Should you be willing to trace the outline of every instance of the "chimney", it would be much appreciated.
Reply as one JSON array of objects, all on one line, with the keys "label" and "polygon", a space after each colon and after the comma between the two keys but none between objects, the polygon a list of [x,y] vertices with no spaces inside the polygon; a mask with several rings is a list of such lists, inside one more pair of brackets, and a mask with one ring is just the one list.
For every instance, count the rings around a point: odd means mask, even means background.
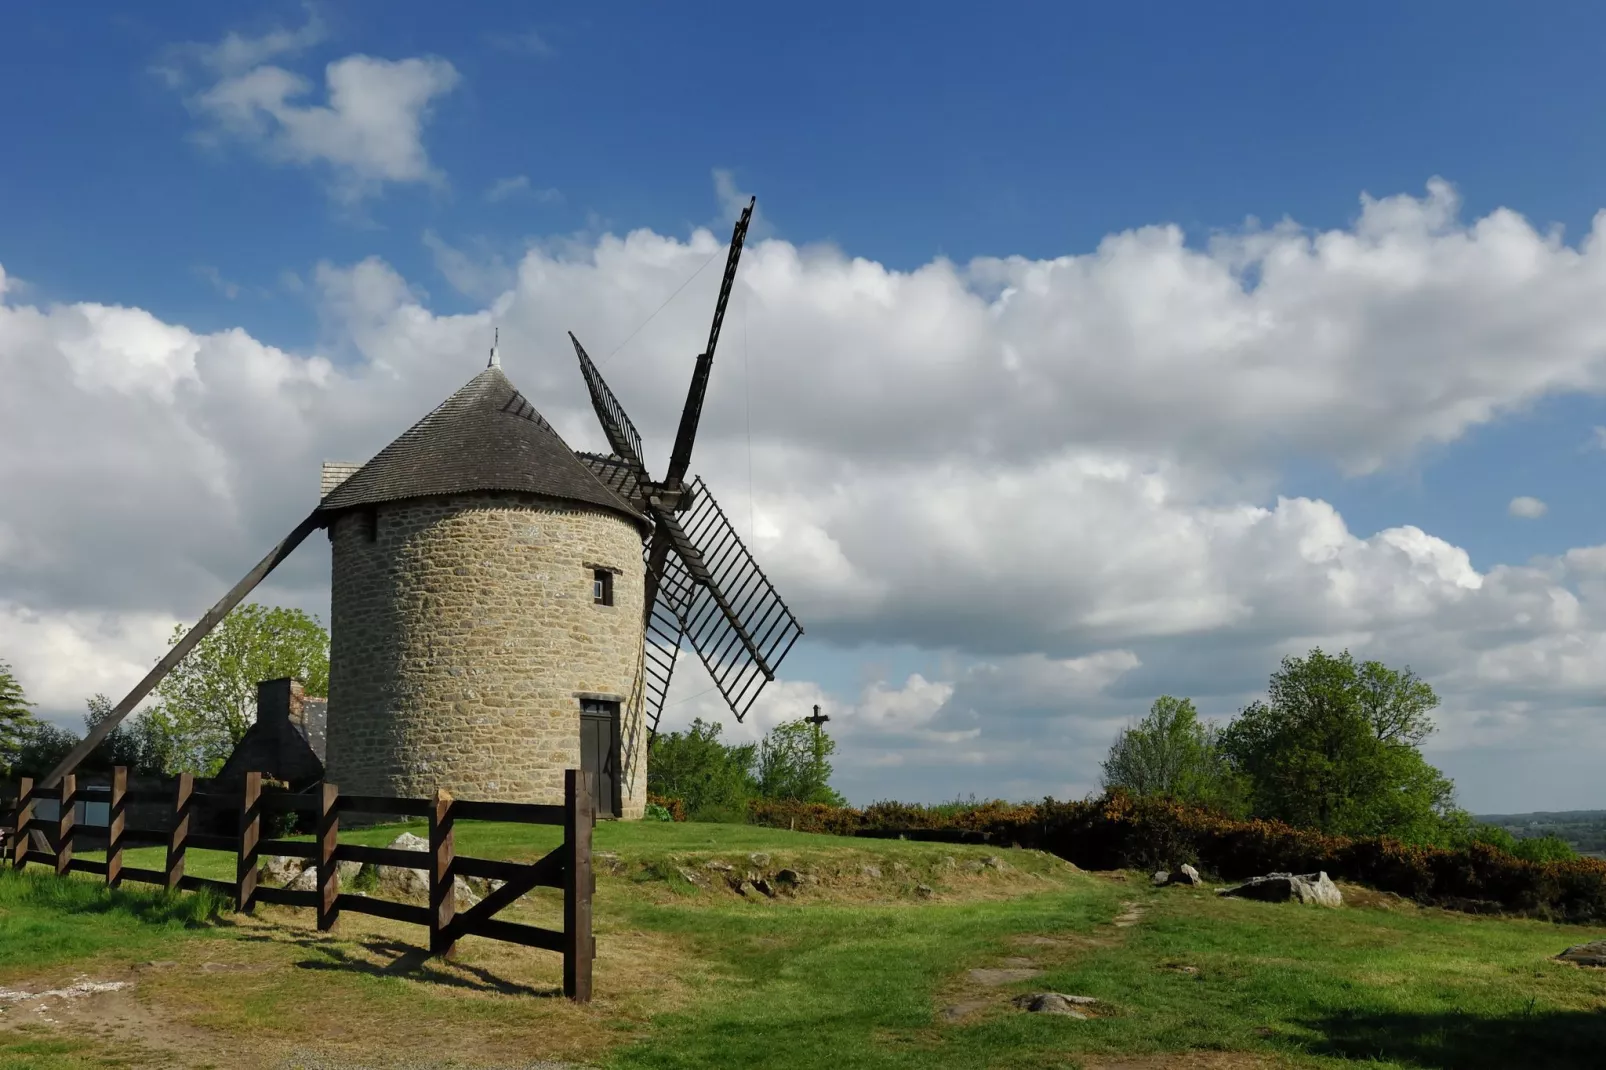
[{"label": "chimney", "polygon": [[258,683],[257,722],[263,724],[286,723],[296,726],[302,725],[305,700],[304,688],[301,681],[293,678],[282,678]]}]

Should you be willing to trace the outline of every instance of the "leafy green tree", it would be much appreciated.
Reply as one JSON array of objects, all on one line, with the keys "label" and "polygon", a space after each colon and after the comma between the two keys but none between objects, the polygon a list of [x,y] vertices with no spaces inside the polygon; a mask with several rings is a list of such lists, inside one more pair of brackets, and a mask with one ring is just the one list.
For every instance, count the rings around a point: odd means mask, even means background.
[{"label": "leafy green tree", "polygon": [[35,719],[26,728],[22,734],[12,769],[13,776],[40,778],[49,774],[68,754],[77,743],[80,737],[49,722]]},{"label": "leafy green tree", "polygon": [[758,784],[754,774],[758,746],[751,744],[728,745],[720,741],[722,725],[702,721],[699,717],[685,732],[658,733],[651,742],[648,763],[649,790],[652,794],[683,799],[690,820],[746,821],[746,802],[757,794]]},{"label": "leafy green tree", "polygon": [[[250,604],[235,608],[158,686],[159,702],[147,713],[149,742],[164,771],[213,775],[255,719],[257,683],[286,676],[302,679],[309,694],[327,695],[329,667],[329,635],[317,619],[299,610]],[[188,628],[176,626],[169,645],[176,644]]]},{"label": "leafy green tree", "polygon": [[1230,763],[1248,781],[1254,815],[1343,835],[1391,835],[1410,842],[1442,842],[1450,832],[1454,795],[1453,783],[1424,759],[1417,746],[1434,730],[1428,713],[1438,704],[1432,688],[1408,670],[1395,671],[1374,660],[1358,665],[1347,651],[1335,658],[1316,648],[1305,658],[1287,657],[1270,681],[1267,701],[1252,703],[1221,733],[1221,749]]},{"label": "leafy green tree", "polygon": [[1166,797],[1236,813],[1243,811],[1245,787],[1220,750],[1217,729],[1200,721],[1192,700],[1163,695],[1154,702],[1148,715],[1136,725],[1122,730],[1104,763],[1102,780],[1105,790],[1120,789],[1139,797]]},{"label": "leafy green tree", "polygon": [[[126,767],[133,775],[161,775],[164,771],[162,742],[149,715],[141,711],[131,715],[115,728],[82,763],[80,770],[103,772],[118,766]],[[105,694],[97,694],[87,700],[88,711],[85,717],[86,734],[110,716],[114,705]]]},{"label": "leafy green tree", "polygon": [[835,742],[821,728],[802,719],[777,724],[761,741],[758,760],[758,790],[762,798],[842,806],[846,800],[829,785],[832,768],[828,758],[835,750]]},{"label": "leafy green tree", "polygon": [[36,723],[30,711],[32,706],[8,663],[0,661],[0,771],[8,771],[16,761],[31,730]]}]

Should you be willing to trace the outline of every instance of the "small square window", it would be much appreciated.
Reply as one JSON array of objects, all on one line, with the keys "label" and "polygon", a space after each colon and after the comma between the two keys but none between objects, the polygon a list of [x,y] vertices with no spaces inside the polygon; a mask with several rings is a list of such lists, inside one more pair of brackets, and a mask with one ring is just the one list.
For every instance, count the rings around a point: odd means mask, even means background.
[{"label": "small square window", "polygon": [[593,599],[595,604],[610,606],[614,604],[613,591],[613,575],[611,571],[601,568],[593,568]]}]

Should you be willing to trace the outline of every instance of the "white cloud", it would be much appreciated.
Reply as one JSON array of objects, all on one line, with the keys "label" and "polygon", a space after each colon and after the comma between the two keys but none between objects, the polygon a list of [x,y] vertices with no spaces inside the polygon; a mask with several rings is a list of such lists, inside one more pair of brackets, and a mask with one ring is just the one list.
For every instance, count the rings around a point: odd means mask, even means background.
[{"label": "white cloud", "polygon": [[488,188],[484,196],[488,202],[496,203],[515,198],[531,198],[543,203],[552,203],[563,200],[561,192],[553,188],[534,188],[526,175],[521,174],[500,179]]},{"label": "white cloud", "polygon": [[486,35],[487,42],[497,49],[518,55],[547,58],[555,54],[555,50],[543,35],[533,30],[490,34]]},{"label": "white cloud", "polygon": [[1514,517],[1534,519],[1544,516],[1548,509],[1546,503],[1537,498],[1529,496],[1520,496],[1512,499],[1508,505],[1508,513]]},{"label": "white cloud", "polygon": [[1597,426],[1593,427],[1593,443],[1597,448],[1606,449],[1606,426]]},{"label": "white cloud", "polygon": [[327,168],[335,196],[349,204],[378,191],[387,183],[441,183],[444,177],[431,163],[422,138],[435,101],[455,89],[461,77],[451,62],[434,56],[391,60],[356,54],[333,61],[324,68],[325,102],[306,102],[315,87],[307,77],[266,61],[281,56],[295,55],[323,39],[323,27],[314,14],[300,31],[276,30],[256,38],[231,34],[215,46],[183,45],[161,69],[175,88],[187,84],[181,59],[196,61],[210,83],[185,99],[204,124],[197,137],[212,144],[232,139],[252,146],[273,162]]},{"label": "white cloud", "polygon": [[[1540,235],[1507,211],[1461,224],[1449,188],[1435,183],[1426,197],[1368,201],[1353,229],[1312,234],[1288,227],[1231,236],[1200,252],[1164,226],[1112,235],[1086,256],[929,264],[905,274],[833,250],[757,240],[743,258],[694,460],[743,531],[751,508],[754,551],[820,645],[897,644],[955,653],[953,669],[874,680],[844,696],[783,672],[749,719],[757,727],[826,704],[855,797],[1090,790],[1112,733],[1161,692],[1193,695],[1207,714],[1223,715],[1261,687],[1277,658],[1320,643],[1415,666],[1445,695],[1443,753],[1481,754],[1529,739],[1591,740],[1606,679],[1606,546],[1480,572],[1454,542],[1412,526],[1354,533],[1332,506],[1282,486],[1278,465],[1291,451],[1367,472],[1548,396],[1606,387],[1605,217],[1576,249]],[[574,446],[603,445],[563,332],[578,332],[643,432],[650,465],[661,468],[719,279],[706,271],[617,353],[611,352],[725,242],[704,230],[686,241],[644,232],[535,245],[504,277],[471,277],[480,312],[439,316],[410,282],[380,260],[321,267],[309,282],[341,360],[285,352],[236,330],[204,335],[137,309],[0,301],[0,427],[0,498],[33,503],[0,526],[0,609],[8,619],[89,636],[83,621],[193,620],[312,504],[320,458],[367,457],[479,369],[493,322],[502,327],[503,366]],[[8,624],[24,685],[64,694],[84,651],[28,639]],[[268,597],[319,610],[327,596],[327,550],[310,543],[283,569]],[[678,674],[671,722],[717,708],[694,662]],[[107,646],[106,680],[162,652]]]},{"label": "white cloud", "polygon": [[191,42],[170,47],[152,70],[173,88],[178,88],[189,82],[191,66],[198,66],[218,78],[240,74],[278,57],[298,55],[323,42],[327,35],[327,28],[313,6],[308,4],[306,8],[307,23],[296,29],[274,27],[255,37],[232,30],[216,43]]}]

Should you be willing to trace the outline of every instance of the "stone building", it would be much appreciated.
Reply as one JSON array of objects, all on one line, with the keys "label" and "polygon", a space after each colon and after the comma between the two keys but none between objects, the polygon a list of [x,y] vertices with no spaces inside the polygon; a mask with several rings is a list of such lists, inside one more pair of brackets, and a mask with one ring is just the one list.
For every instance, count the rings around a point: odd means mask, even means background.
[{"label": "stone building", "polygon": [[642,720],[645,517],[596,477],[510,382],[494,363],[364,465],[324,464],[322,503],[332,547],[331,652],[326,751],[327,778],[344,793],[420,797],[443,787],[462,799],[561,802],[565,768],[598,772],[598,813],[638,818],[644,810],[646,742]]},{"label": "stone building", "polygon": [[288,678],[258,682],[257,717],[237,744],[212,782],[216,790],[233,792],[240,789],[247,770],[287,783],[291,790],[299,791],[323,779],[326,742],[327,699],[306,695],[302,681]]}]

